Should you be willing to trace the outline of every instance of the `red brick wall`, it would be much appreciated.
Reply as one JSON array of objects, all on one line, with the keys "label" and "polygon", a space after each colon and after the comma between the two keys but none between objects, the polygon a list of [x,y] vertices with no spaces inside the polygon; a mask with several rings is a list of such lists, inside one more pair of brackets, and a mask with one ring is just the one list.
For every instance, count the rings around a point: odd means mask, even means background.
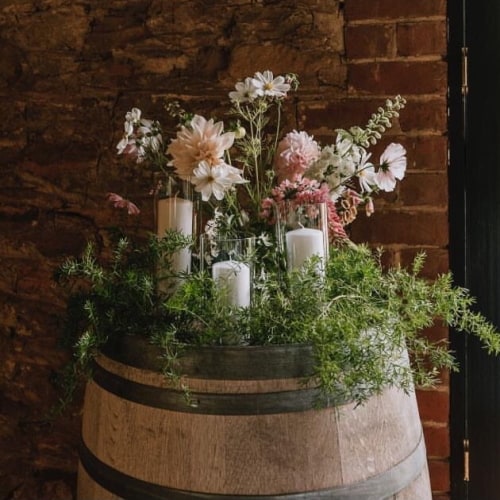
[{"label": "red brick wall", "polygon": [[[429,254],[425,272],[429,277],[448,269],[446,95],[446,13],[444,0],[239,0],[181,0],[89,1],[82,3],[65,0],[9,1],[0,4],[0,102],[3,118],[0,124],[0,401],[0,498],[69,500],[74,483],[81,400],[54,424],[46,425],[41,419],[57,398],[50,379],[68,356],[58,345],[65,299],[52,281],[52,274],[64,257],[80,252],[87,237],[105,243],[107,227],[114,222],[112,211],[103,208],[103,194],[110,189],[133,194],[142,191],[141,181],[127,176],[115,156],[115,146],[122,126],[123,114],[133,105],[158,114],[163,96],[187,98],[199,112],[214,109],[236,79],[268,68],[276,72],[298,72],[302,84],[297,106],[298,125],[321,138],[328,138],[335,127],[365,123],[371,112],[387,97],[399,93],[408,98],[408,106],[390,138],[405,143],[409,157],[409,174],[398,190],[376,201],[376,214],[368,221],[361,217],[353,229],[353,239],[387,246],[387,261],[407,263],[422,247]],[[437,498],[445,498],[449,487],[448,458],[448,380],[439,389],[418,394],[427,442],[432,483]],[[436,327],[430,334],[440,339],[448,333]],[[150,213],[145,209],[141,224],[150,225]]]},{"label": "red brick wall", "polygon": [[[448,269],[448,189],[447,166],[447,66],[445,61],[447,46],[446,0],[416,0],[409,2],[394,0],[345,0],[345,36],[349,98],[356,101],[364,98],[401,92],[409,102],[400,119],[402,138],[408,149],[409,163],[408,174],[397,192],[387,197],[390,203],[377,205],[378,210],[374,219],[356,224],[354,238],[368,238],[373,244],[382,244],[389,250],[389,261],[407,263],[417,250],[424,249],[428,256],[426,274],[431,277]],[[418,391],[417,395],[426,440],[432,488],[435,500],[449,498],[450,483],[449,466],[449,378],[444,374],[442,384],[435,390]],[[428,332],[434,339],[447,338],[447,329],[436,327]]]}]

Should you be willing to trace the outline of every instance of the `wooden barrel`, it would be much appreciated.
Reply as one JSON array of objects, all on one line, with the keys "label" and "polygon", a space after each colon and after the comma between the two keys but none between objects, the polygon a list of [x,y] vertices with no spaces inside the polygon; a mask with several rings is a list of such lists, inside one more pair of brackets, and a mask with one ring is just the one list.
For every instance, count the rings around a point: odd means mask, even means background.
[{"label": "wooden barrel", "polygon": [[415,395],[390,388],[358,408],[353,403],[328,401],[325,408],[317,409],[318,388],[304,384],[304,377],[311,373],[313,357],[309,346],[233,347],[202,348],[186,358],[189,394],[170,385],[159,371],[158,359],[149,355],[150,348],[133,347],[98,357],[94,377],[86,386],[78,484],[78,500],[135,499],[139,500],[188,499],[304,500],[321,499],[352,500],[431,500],[425,448]]}]

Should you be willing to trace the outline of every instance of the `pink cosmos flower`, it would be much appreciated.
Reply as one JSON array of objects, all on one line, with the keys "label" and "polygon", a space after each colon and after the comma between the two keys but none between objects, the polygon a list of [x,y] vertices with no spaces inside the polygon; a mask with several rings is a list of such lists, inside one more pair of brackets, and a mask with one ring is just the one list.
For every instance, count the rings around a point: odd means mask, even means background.
[{"label": "pink cosmos flower", "polygon": [[388,192],[393,191],[396,185],[396,179],[400,180],[404,178],[407,163],[406,156],[406,150],[401,144],[391,143],[382,154],[380,158],[380,167],[375,177],[375,181],[379,189]]},{"label": "pink cosmos flower", "polygon": [[107,193],[107,200],[112,203],[115,208],[126,209],[129,215],[137,215],[140,213],[140,209],[132,202],[129,200],[125,199],[119,195],[115,193]]},{"label": "pink cosmos flower", "polygon": [[293,180],[301,176],[312,163],[320,157],[320,148],[316,141],[304,131],[298,132],[295,130],[285,136],[278,145],[275,158],[275,166],[277,177],[280,182],[286,179]]},{"label": "pink cosmos flower", "polygon": [[195,115],[190,124],[190,127],[183,126],[177,134],[177,138],[172,140],[166,152],[172,156],[171,166],[172,164],[180,178],[188,181],[201,161],[205,161],[208,165],[212,167],[219,164],[222,160],[225,151],[233,145],[234,139],[234,132],[229,132],[223,133],[223,122],[214,123],[213,119],[207,120],[203,117],[199,115]]}]

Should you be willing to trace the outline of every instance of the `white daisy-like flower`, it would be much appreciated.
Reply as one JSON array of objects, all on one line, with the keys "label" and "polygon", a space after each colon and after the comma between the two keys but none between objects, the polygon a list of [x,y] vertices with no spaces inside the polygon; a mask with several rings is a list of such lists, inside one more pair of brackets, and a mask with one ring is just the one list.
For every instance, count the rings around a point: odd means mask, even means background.
[{"label": "white daisy-like flower", "polygon": [[261,233],[258,237],[257,240],[258,244],[259,244],[265,247],[271,247],[273,244],[269,235],[270,234],[265,233]]},{"label": "white daisy-like flower", "polygon": [[140,121],[142,112],[139,108],[138,108],[133,107],[129,112],[127,112],[125,116],[126,122],[134,123],[138,123]]},{"label": "white daisy-like flower", "polygon": [[127,112],[125,116],[124,129],[124,133],[122,138],[116,146],[118,154],[129,153],[133,150],[135,151],[135,135],[134,133],[137,126],[140,123],[141,111],[139,108],[132,108],[132,110]]},{"label": "white daisy-like flower", "polygon": [[131,111],[127,112],[125,116],[124,129],[125,135],[128,136],[132,135],[134,132],[134,128],[140,123],[142,111],[138,108],[132,108]]},{"label": "white daisy-like flower", "polygon": [[117,154],[130,154],[137,150],[135,143],[135,139],[131,139],[128,135],[124,135],[122,139],[119,142],[116,147],[117,150]]},{"label": "white daisy-like flower", "polygon": [[161,133],[161,127],[158,121],[141,118],[142,113],[139,108],[132,108],[132,110],[126,113],[124,125],[124,134],[122,138],[116,146],[118,154],[123,154],[136,158],[137,163],[141,163],[146,157],[148,152],[156,152],[163,148],[163,141]]},{"label": "white daisy-like flower", "polygon": [[159,133],[155,135],[145,135],[141,137],[140,141],[142,150],[148,149],[152,151],[159,151],[162,147],[162,137]]},{"label": "white daisy-like flower", "polygon": [[257,71],[252,79],[252,84],[256,89],[257,96],[282,97],[286,97],[287,93],[290,89],[290,85],[285,82],[285,78],[281,76],[274,77],[272,71],[267,70],[262,73]]},{"label": "white daisy-like flower", "polygon": [[375,181],[379,189],[388,192],[393,191],[396,185],[396,181],[404,178],[407,162],[405,149],[401,144],[391,143],[382,154],[380,158],[380,166],[375,177]]},{"label": "white daisy-like flower", "polygon": [[223,162],[213,166],[206,161],[201,161],[198,166],[193,171],[193,176],[191,180],[197,192],[201,193],[203,201],[208,201],[212,195],[219,201],[223,199],[226,191],[236,184],[246,182],[241,175],[242,171]]},{"label": "white daisy-like flower", "polygon": [[356,175],[357,175],[362,192],[366,192],[369,193],[373,191],[373,187],[376,185],[375,178],[375,172],[374,165],[368,161],[371,156],[372,155],[364,150],[363,151],[357,170]]},{"label": "white daisy-like flower", "polygon": [[375,185],[376,185],[375,176],[376,175],[374,167],[372,164],[367,164],[364,168],[358,171],[357,175],[362,192],[366,192],[368,193],[372,192]]},{"label": "white daisy-like flower", "polygon": [[236,83],[235,87],[236,91],[229,92],[229,98],[234,102],[251,102],[258,97],[257,87],[253,84],[253,78],[248,77],[242,82]]}]

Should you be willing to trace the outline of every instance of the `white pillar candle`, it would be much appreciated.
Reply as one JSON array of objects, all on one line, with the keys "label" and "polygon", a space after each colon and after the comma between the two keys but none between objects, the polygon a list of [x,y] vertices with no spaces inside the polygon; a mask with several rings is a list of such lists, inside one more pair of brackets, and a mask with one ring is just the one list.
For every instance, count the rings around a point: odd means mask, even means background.
[{"label": "white pillar candle", "polygon": [[[174,197],[159,200],[157,206],[157,235],[164,238],[166,230],[176,230],[187,236],[192,236],[193,232],[192,226],[193,214],[193,202],[182,198]],[[191,272],[191,252],[187,247],[173,254],[172,265],[173,272]]]},{"label": "white pillar candle", "polygon": [[227,260],[215,263],[212,267],[212,277],[219,287],[225,291],[227,303],[239,307],[248,307],[250,304],[251,284],[250,279],[250,269],[249,265],[241,262]]},{"label": "white pillar candle", "polygon": [[306,228],[300,228],[286,232],[286,242],[288,266],[291,270],[299,269],[304,264],[306,260],[314,256],[317,256],[324,260],[325,258],[324,236],[323,231],[318,229]]}]

